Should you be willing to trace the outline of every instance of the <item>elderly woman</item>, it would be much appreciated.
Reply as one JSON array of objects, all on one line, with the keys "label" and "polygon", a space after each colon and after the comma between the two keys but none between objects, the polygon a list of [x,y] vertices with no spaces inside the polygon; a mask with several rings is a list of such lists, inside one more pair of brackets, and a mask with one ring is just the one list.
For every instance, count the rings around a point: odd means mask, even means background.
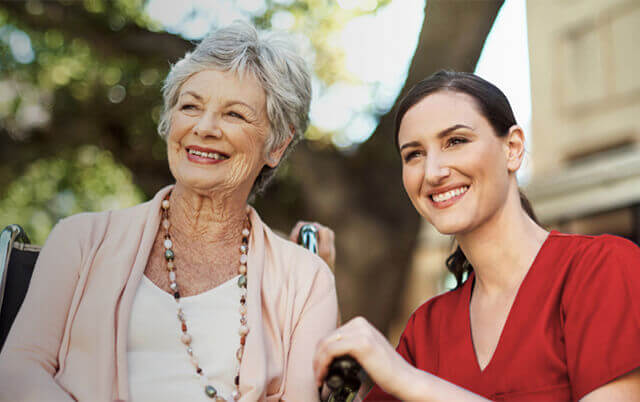
[{"label": "elderly woman", "polygon": [[250,195],[263,189],[286,153],[307,128],[311,81],[300,56],[279,35],[258,33],[252,26],[238,23],[213,32],[171,69],[164,86],[164,111],[158,133],[167,141],[169,167],[177,183],[161,190],[151,201],[126,210],[78,215],[62,220],[53,230],[39,257],[29,291],[0,357],[0,401],[114,401],[280,400],[307,401],[318,399],[311,363],[317,341],[337,326],[337,303],[333,274],[320,258],[273,233],[247,204]]}]

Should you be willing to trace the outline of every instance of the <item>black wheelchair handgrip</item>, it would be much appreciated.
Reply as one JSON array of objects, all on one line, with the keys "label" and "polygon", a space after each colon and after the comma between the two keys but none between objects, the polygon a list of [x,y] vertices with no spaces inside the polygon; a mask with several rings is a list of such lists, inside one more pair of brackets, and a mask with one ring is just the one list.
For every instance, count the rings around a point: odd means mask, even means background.
[{"label": "black wheelchair handgrip", "polygon": [[335,358],[329,366],[329,370],[325,380],[326,385],[331,393],[326,401],[333,402],[349,402],[353,401],[359,390],[361,385],[361,375],[362,369],[360,365],[355,359],[346,355]]},{"label": "black wheelchair handgrip", "polygon": [[[329,366],[328,376],[325,379],[325,384],[329,391],[329,395],[326,401],[333,402],[352,402],[355,398],[361,385],[361,377],[363,370],[357,361],[350,356],[345,355],[335,358]],[[297,240],[299,244],[316,254],[318,253],[318,232],[314,225],[306,224],[301,227]]]}]

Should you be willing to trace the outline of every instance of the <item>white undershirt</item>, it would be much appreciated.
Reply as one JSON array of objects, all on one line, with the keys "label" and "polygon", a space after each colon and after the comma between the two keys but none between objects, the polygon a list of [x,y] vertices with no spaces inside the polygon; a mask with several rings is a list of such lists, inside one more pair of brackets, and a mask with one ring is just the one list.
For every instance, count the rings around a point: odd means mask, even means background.
[{"label": "white undershirt", "polygon": [[208,381],[204,382],[199,378],[181,339],[181,324],[177,317],[177,304],[173,296],[158,287],[149,279],[143,275],[132,306],[127,345],[130,395],[133,402],[155,401],[213,401],[205,395],[204,386],[208,383],[216,388],[218,395],[230,400],[238,364],[235,355],[239,345],[238,329],[240,325],[240,290],[237,284],[237,276],[222,284],[201,294],[181,298],[180,302],[186,318],[188,333],[192,335],[192,348]]}]

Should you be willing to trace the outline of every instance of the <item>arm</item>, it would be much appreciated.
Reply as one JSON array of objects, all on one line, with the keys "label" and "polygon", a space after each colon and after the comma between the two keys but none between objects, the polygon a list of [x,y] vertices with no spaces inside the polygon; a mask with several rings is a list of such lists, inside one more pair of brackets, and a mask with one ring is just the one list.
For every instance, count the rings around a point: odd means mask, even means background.
[{"label": "arm", "polygon": [[581,401],[586,402],[635,402],[640,401],[640,367],[632,372],[622,376],[607,384],[598,388],[581,398]]},{"label": "arm", "polygon": [[640,303],[637,297],[640,291],[640,249],[626,240],[609,236],[600,238],[584,251],[573,275],[568,279],[563,298],[563,327],[569,375],[575,399],[589,401],[640,401]]},{"label": "arm", "polygon": [[328,268],[323,264],[318,271],[310,288],[310,292],[291,336],[291,343],[286,368],[285,387],[282,399],[288,401],[311,401],[318,400],[318,388],[315,383],[312,365],[314,351],[319,340],[336,328],[337,316],[337,299],[334,279]]},{"label": "arm", "polygon": [[31,282],[23,304],[12,327],[0,356],[0,401],[73,401],[72,397],[57,384],[53,377],[59,368],[59,363],[57,358],[72,296],[77,282],[80,263],[80,249],[77,243],[68,238],[68,234],[73,232],[67,221],[62,221],[54,228],[41,252],[37,261]]},{"label": "arm", "polygon": [[355,358],[362,366],[374,382],[388,393],[400,400],[441,401],[484,401],[485,399],[460,387],[410,365],[389,343],[384,336],[362,317],[357,317],[324,338],[318,345],[313,362],[317,385],[321,384],[327,373],[327,368],[333,358],[347,354]]}]

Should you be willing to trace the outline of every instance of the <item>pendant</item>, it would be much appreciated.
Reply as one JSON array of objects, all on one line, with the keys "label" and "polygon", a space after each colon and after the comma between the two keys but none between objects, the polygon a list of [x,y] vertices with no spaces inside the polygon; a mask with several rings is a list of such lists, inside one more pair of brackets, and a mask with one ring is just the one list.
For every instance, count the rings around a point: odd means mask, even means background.
[{"label": "pendant", "polygon": [[213,399],[214,398],[217,396],[217,391],[214,387],[210,385],[206,385],[205,388],[205,393],[208,397]]}]

